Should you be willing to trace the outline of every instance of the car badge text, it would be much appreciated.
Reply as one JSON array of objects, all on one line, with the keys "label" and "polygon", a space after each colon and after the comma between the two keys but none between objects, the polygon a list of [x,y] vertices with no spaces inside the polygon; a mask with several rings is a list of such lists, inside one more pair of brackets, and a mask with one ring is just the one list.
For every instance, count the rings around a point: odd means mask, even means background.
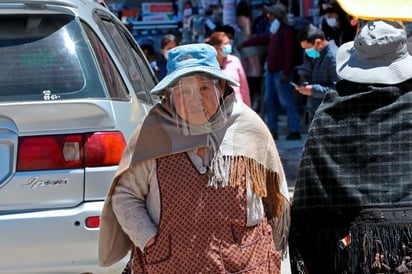
[{"label": "car badge text", "polygon": [[34,189],[38,187],[42,187],[55,186],[64,185],[68,184],[69,180],[66,178],[67,179],[49,180],[42,180],[37,176],[30,178],[27,183],[22,185],[24,187],[29,187],[32,189]]}]

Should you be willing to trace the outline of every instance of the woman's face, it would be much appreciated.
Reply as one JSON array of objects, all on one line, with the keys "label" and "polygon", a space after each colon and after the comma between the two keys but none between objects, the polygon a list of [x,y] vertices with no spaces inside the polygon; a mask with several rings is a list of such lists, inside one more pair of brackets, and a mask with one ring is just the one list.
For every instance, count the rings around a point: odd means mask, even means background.
[{"label": "woman's face", "polygon": [[266,17],[267,17],[270,23],[272,23],[276,18],[277,17],[273,14],[268,12],[267,14],[266,12]]},{"label": "woman's face", "polygon": [[217,52],[218,58],[223,57],[224,57],[228,54],[225,55],[223,52],[223,47],[228,46],[226,45],[230,45],[230,40],[228,36],[223,36],[222,41],[222,43],[218,45],[214,46],[214,48],[215,48]]},{"label": "woman's face", "polygon": [[190,124],[195,125],[202,125],[208,122],[211,117],[216,113],[219,107],[219,103],[222,96],[221,88],[219,84],[219,81],[214,78],[200,74],[190,75],[181,78],[169,89],[172,103],[178,115],[184,120]]},{"label": "woman's face", "polygon": [[161,54],[163,54],[166,60],[167,59],[168,59],[167,53],[169,53],[167,52],[177,46],[177,43],[174,41],[169,41],[164,47],[164,48],[160,50]]}]

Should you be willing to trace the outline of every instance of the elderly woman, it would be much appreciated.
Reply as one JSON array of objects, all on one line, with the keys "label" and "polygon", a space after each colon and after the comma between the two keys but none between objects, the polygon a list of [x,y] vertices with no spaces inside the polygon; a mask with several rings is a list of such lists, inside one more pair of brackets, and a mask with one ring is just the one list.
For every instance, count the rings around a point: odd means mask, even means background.
[{"label": "elderly woman", "polygon": [[133,249],[132,268],[134,273],[231,273],[247,271],[251,273],[280,273],[281,251],[285,249],[289,225],[289,209],[290,205],[284,173],[275,144],[268,129],[258,115],[235,97],[232,86],[238,84],[222,71],[217,61],[215,48],[206,44],[182,45],[170,50],[168,57],[168,75],[153,88],[152,93],[165,98],[151,110],[144,122],[135,132],[114,179],[103,210],[99,244],[100,265],[110,265],[124,257],[129,250]]}]

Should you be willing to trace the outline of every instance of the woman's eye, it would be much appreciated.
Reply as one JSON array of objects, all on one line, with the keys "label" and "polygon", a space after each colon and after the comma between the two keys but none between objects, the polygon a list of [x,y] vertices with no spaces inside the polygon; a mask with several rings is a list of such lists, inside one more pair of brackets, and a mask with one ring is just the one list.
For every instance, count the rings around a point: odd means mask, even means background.
[{"label": "woman's eye", "polygon": [[207,91],[211,88],[207,85],[205,85],[200,87],[199,87],[201,92],[206,91]]}]

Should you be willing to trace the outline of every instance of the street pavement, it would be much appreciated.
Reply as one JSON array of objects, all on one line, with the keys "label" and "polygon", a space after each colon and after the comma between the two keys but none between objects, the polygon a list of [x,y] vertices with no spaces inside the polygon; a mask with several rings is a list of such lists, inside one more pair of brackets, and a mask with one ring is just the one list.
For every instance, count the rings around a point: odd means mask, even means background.
[{"label": "street pavement", "polygon": [[306,129],[301,129],[301,134],[302,138],[299,140],[285,140],[288,133],[286,119],[286,115],[279,115],[279,138],[275,141],[282,163],[285,173],[288,184],[290,194],[292,199],[295,184],[296,180],[297,171],[299,164],[303,147],[307,137]]},{"label": "street pavement", "polygon": [[[296,180],[296,176],[303,147],[307,137],[306,129],[302,129],[301,132],[302,139],[290,141],[285,139],[288,133],[286,119],[286,115],[279,115],[279,138],[275,141],[282,163],[285,173],[289,189],[289,193],[291,200],[293,197],[293,192]],[[289,256],[288,256],[282,261],[282,265],[281,272],[283,274],[291,274]]]}]

